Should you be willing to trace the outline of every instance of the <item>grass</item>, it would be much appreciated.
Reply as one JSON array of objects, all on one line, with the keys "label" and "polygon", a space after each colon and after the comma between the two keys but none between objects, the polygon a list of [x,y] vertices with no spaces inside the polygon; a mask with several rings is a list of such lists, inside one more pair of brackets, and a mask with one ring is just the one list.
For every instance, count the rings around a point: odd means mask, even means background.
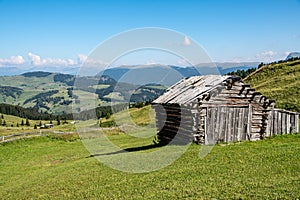
[{"label": "grass", "polygon": [[[36,132],[40,130],[38,127],[38,129],[34,129],[34,125],[36,124],[38,126],[40,122],[43,124],[50,123],[50,121],[38,120],[29,120],[30,126],[21,126],[22,119],[25,125],[26,119],[10,115],[7,115],[3,114],[4,119],[0,119],[2,120],[2,123],[5,119],[6,125],[7,126],[0,126],[0,136],[11,135],[11,134],[29,132]],[[52,120],[53,125],[54,123],[54,128],[48,129],[52,131],[57,131],[66,132],[75,131],[75,125],[68,123],[72,121],[71,120],[67,120],[68,124],[63,124],[63,122],[65,121],[61,120],[61,125],[58,126],[56,120]],[[17,127],[17,124],[19,124],[19,127]]]},{"label": "grass", "polygon": [[[158,171],[149,173],[135,174],[121,172],[111,169],[90,156],[79,140],[67,141],[59,138],[45,137],[23,140],[0,145],[0,196],[4,199],[184,199],[210,199],[214,198],[223,199],[296,199],[300,197],[300,135],[284,135],[261,141],[234,143],[230,145],[216,145],[211,152],[203,160],[198,157],[201,146],[191,145],[187,152],[171,165]],[[126,148],[131,146],[144,145],[148,143],[123,135],[111,136],[111,140]]]},{"label": "grass", "polygon": [[125,110],[113,115],[109,118],[108,119],[104,118],[101,119],[99,123],[100,123],[101,127],[109,127],[120,126],[120,128],[105,129],[103,130],[105,134],[110,135],[114,135],[123,134],[124,132],[137,137],[143,138],[147,138],[151,136],[153,137],[155,136],[157,132],[155,124],[155,112],[151,107],[150,105],[139,108],[130,108],[129,110]]},{"label": "grass", "polygon": [[123,101],[124,99],[124,98],[121,94],[120,92],[113,92],[109,93],[109,94],[104,96],[104,98],[107,98],[119,101]]},{"label": "grass", "polygon": [[100,85],[95,85],[91,86],[92,88],[97,89],[105,89],[109,87],[111,85],[103,84],[98,84]]},{"label": "grass", "polygon": [[265,65],[255,73],[245,78],[245,82],[249,83],[253,87],[260,92],[269,98],[276,100],[276,107],[282,108],[295,111],[300,112],[300,63],[297,59],[297,61],[290,61],[282,63],[273,64]]},{"label": "grass", "polygon": [[[145,138],[150,136],[154,136],[156,132],[154,121],[154,110],[150,106],[146,106],[142,108],[133,108],[119,112],[108,119],[101,119],[101,124],[103,125],[108,124],[111,128],[103,130],[107,135],[117,135],[122,134],[125,132],[135,136]],[[29,120],[31,126],[21,126],[21,121],[26,122],[26,119],[10,115],[5,115],[4,113],[2,121],[6,121],[7,126],[0,126],[0,136],[13,134],[23,132],[39,132],[39,127],[36,131],[34,128],[34,124],[39,125],[40,120]],[[63,124],[64,120],[61,120],[61,125],[58,126],[56,120],[52,120],[53,125],[54,123],[54,128],[49,129],[50,131],[71,132],[75,131],[77,129],[75,128],[92,127],[96,128],[100,125],[94,120],[82,121],[78,124],[76,126],[69,123],[73,120],[67,120],[68,124]],[[42,120],[41,123],[44,124],[51,122]],[[122,129],[113,126],[116,125],[121,125]],[[20,125],[17,128],[17,122]],[[117,124],[113,122],[117,120]]]},{"label": "grass", "polygon": [[151,107],[150,105],[140,108],[133,108],[127,109],[118,113],[116,114],[118,115],[112,115],[112,117],[108,118],[109,119],[103,118],[101,119],[101,123],[108,123],[116,120],[117,124],[135,124],[139,126],[146,126],[150,124],[153,124],[155,119],[155,112]]}]

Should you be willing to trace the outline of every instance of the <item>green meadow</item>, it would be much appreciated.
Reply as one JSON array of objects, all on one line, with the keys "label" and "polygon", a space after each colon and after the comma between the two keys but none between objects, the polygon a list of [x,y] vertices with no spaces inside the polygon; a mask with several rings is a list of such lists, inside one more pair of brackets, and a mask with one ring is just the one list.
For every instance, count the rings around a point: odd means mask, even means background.
[{"label": "green meadow", "polygon": [[[59,136],[42,137],[20,140],[0,145],[0,195],[2,199],[179,199],[209,199],[213,198],[222,199],[296,199],[300,197],[300,135],[284,135],[271,138],[262,141],[215,145],[211,152],[204,158],[198,157],[201,146],[192,144],[184,154],[172,164],[157,171],[137,174],[118,171],[110,168],[92,157],[80,141]],[[125,148],[143,146],[151,143],[150,138],[142,140],[122,134],[109,136],[111,141]]]}]

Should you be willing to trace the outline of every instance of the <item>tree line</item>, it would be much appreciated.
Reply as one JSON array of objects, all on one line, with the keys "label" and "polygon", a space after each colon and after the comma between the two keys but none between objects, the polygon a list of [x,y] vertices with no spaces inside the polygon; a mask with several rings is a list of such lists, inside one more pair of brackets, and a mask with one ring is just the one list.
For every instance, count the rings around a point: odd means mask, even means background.
[{"label": "tree line", "polygon": [[10,97],[15,98],[19,96],[23,93],[23,89],[15,87],[7,86],[0,86],[0,93],[5,96],[8,97]]},{"label": "tree line", "polygon": [[103,118],[112,115],[112,114],[126,109],[131,106],[125,103],[123,104],[118,104],[110,106],[101,106],[94,109],[83,111],[79,113],[65,113],[58,115],[41,112],[36,108],[24,108],[20,106],[1,103],[0,106],[0,113],[10,115],[16,116],[27,119],[34,120],[46,120],[44,121],[57,120],[58,122],[61,120],[87,120],[97,118]]},{"label": "tree line", "polygon": [[[30,126],[30,123],[27,117],[24,124],[24,120],[22,118],[20,125],[18,122],[16,125],[17,127],[22,126]],[[7,123],[5,119],[3,114],[1,114],[0,119],[0,126],[7,126]],[[15,125],[13,124],[9,125],[12,127]]]},{"label": "tree line", "polygon": [[[226,73],[228,74],[224,74],[227,75],[238,76],[242,78],[245,78],[246,77],[255,71],[256,71],[256,70],[255,66],[254,68],[250,68],[246,70],[242,70],[238,69],[237,71]],[[261,63],[258,67],[259,68],[261,67]]]}]

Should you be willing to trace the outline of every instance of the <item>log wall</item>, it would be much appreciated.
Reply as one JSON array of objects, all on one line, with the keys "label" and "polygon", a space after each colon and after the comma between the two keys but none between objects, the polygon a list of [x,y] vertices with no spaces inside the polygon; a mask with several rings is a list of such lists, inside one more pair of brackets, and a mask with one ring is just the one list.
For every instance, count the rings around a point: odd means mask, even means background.
[{"label": "log wall", "polygon": [[281,109],[274,109],[269,113],[268,118],[268,123],[269,121],[266,131],[266,135],[267,137],[272,136],[278,134],[283,134],[298,133],[299,131],[299,113],[289,111]]},{"label": "log wall", "polygon": [[248,127],[249,126],[248,121],[249,111],[248,106],[244,107],[222,107],[211,107],[207,108],[206,124],[205,131],[206,129],[205,136],[205,144],[213,144],[221,142],[229,142],[245,140],[249,138]]},{"label": "log wall", "polygon": [[[191,97],[189,102],[182,104],[170,103],[153,105],[157,116],[156,121],[158,132],[157,136],[159,141],[163,141],[163,144],[167,144],[175,139],[175,143],[187,143],[193,140],[197,143],[204,144],[214,144],[220,142],[229,142],[245,140],[257,140],[277,134],[286,134],[299,132],[299,113],[296,113],[278,109],[274,109],[274,101],[268,99],[260,93],[257,92],[248,85],[240,81],[231,81],[208,90],[200,95],[195,95],[189,94]],[[176,96],[176,91],[169,95]]]}]

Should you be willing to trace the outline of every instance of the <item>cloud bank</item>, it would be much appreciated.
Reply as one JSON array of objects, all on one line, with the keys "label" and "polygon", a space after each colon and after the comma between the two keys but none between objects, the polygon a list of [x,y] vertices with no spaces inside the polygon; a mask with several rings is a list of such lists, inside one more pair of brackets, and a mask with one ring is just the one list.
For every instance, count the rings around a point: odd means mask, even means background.
[{"label": "cloud bank", "polygon": [[275,51],[269,50],[268,51],[264,51],[257,54],[251,57],[237,57],[230,61],[233,62],[260,62],[269,63],[274,61],[283,60],[285,59],[290,52],[288,52],[280,53]]},{"label": "cloud bank", "polygon": [[31,66],[65,66],[65,67],[69,66],[73,66],[78,64],[80,63],[78,63],[72,59],[68,59],[52,58],[42,58],[38,55],[34,54],[30,52],[28,55],[30,62]]},{"label": "cloud bank", "polygon": [[21,65],[25,63],[25,59],[21,56],[20,55],[18,56],[11,56],[10,58],[6,58],[2,59],[0,57],[0,66],[13,65]]},{"label": "cloud bank", "polygon": [[42,58],[40,55],[29,52],[26,59],[24,59],[24,57],[20,55],[14,56],[12,56],[8,58],[0,58],[0,67],[8,67],[12,66],[27,67],[37,67],[50,66],[54,66],[58,67],[60,66],[67,67],[71,67],[78,66],[84,62],[87,58],[87,56],[83,54],[78,54],[77,56],[77,60],[71,59],[51,58]]}]

